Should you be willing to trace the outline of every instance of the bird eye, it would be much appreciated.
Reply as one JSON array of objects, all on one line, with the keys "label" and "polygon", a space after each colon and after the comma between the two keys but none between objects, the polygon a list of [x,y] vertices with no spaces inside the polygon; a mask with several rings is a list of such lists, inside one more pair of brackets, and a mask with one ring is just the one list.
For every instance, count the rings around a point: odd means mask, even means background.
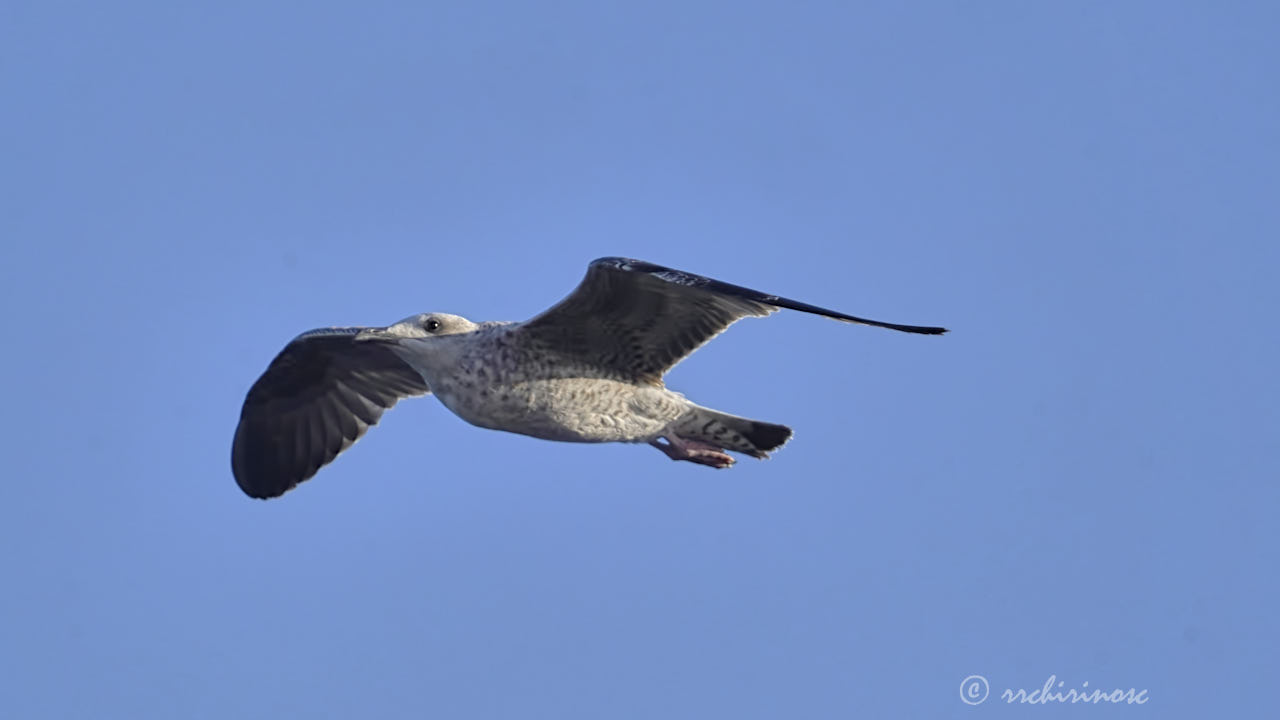
[{"label": "bird eye", "polygon": [[424,328],[429,332],[434,332],[439,329],[441,325],[439,321],[433,318],[434,319],[428,319],[424,324]]}]

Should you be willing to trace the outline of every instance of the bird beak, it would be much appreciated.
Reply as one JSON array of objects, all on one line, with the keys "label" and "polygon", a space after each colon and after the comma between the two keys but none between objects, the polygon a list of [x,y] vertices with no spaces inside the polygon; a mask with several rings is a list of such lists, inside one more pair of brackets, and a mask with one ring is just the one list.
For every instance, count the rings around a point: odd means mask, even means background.
[{"label": "bird beak", "polygon": [[388,328],[365,328],[356,334],[353,339],[358,342],[376,340],[386,340],[391,339],[395,336],[388,332]]}]

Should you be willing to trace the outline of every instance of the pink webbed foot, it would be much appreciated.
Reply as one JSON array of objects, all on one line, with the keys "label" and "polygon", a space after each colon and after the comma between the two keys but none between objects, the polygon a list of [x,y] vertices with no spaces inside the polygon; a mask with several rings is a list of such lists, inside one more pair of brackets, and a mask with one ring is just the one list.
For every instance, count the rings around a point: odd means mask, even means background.
[{"label": "pink webbed foot", "polygon": [[[720,469],[727,468],[735,464],[735,459],[719,447],[705,442],[681,438],[676,435],[655,440],[650,443],[672,459],[677,461],[684,460]],[[666,440],[665,444],[659,440]]]}]

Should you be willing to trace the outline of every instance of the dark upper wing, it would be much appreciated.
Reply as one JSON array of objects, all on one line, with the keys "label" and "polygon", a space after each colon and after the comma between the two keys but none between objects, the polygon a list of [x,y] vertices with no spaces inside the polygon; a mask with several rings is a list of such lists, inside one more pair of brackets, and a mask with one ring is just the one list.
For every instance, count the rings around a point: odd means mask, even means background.
[{"label": "dark upper wing", "polygon": [[418,373],[397,357],[388,344],[374,340],[356,342],[353,337],[363,328],[332,328],[309,331],[295,338],[276,357],[247,394],[233,442],[232,467],[237,483],[247,495],[257,498],[277,497],[310,477],[363,435],[398,399],[428,393],[428,388]]},{"label": "dark upper wing", "polygon": [[861,318],[642,261],[611,256],[593,261],[580,285],[566,299],[522,325],[530,339],[558,352],[601,364],[642,379],[657,382],[668,369],[737,320],[748,316],[763,316],[784,307],[844,321],[922,334],[940,334],[947,331],[942,328],[893,324]]}]

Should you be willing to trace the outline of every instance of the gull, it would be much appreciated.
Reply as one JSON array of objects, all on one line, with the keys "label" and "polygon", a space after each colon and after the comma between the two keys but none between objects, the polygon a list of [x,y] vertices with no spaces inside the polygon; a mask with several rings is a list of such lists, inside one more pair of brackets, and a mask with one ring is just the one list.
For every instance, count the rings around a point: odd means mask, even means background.
[{"label": "gull", "polygon": [[452,412],[472,425],[555,441],[648,443],[674,460],[727,469],[735,460],[727,451],[762,459],[791,439],[791,428],[703,408],[664,386],[663,377],[673,366],[741,318],[766,316],[784,307],[841,321],[934,336],[947,329],[869,320],[639,260],[608,256],[591,262],[580,285],[559,303],[526,322],[475,322],[447,313],[419,313],[387,327],[336,327],[306,331],[287,344],[248,391],[232,444],[232,470],[239,487],[253,499],[278,497],[314,475],[354,443],[401,399],[432,393]]}]

